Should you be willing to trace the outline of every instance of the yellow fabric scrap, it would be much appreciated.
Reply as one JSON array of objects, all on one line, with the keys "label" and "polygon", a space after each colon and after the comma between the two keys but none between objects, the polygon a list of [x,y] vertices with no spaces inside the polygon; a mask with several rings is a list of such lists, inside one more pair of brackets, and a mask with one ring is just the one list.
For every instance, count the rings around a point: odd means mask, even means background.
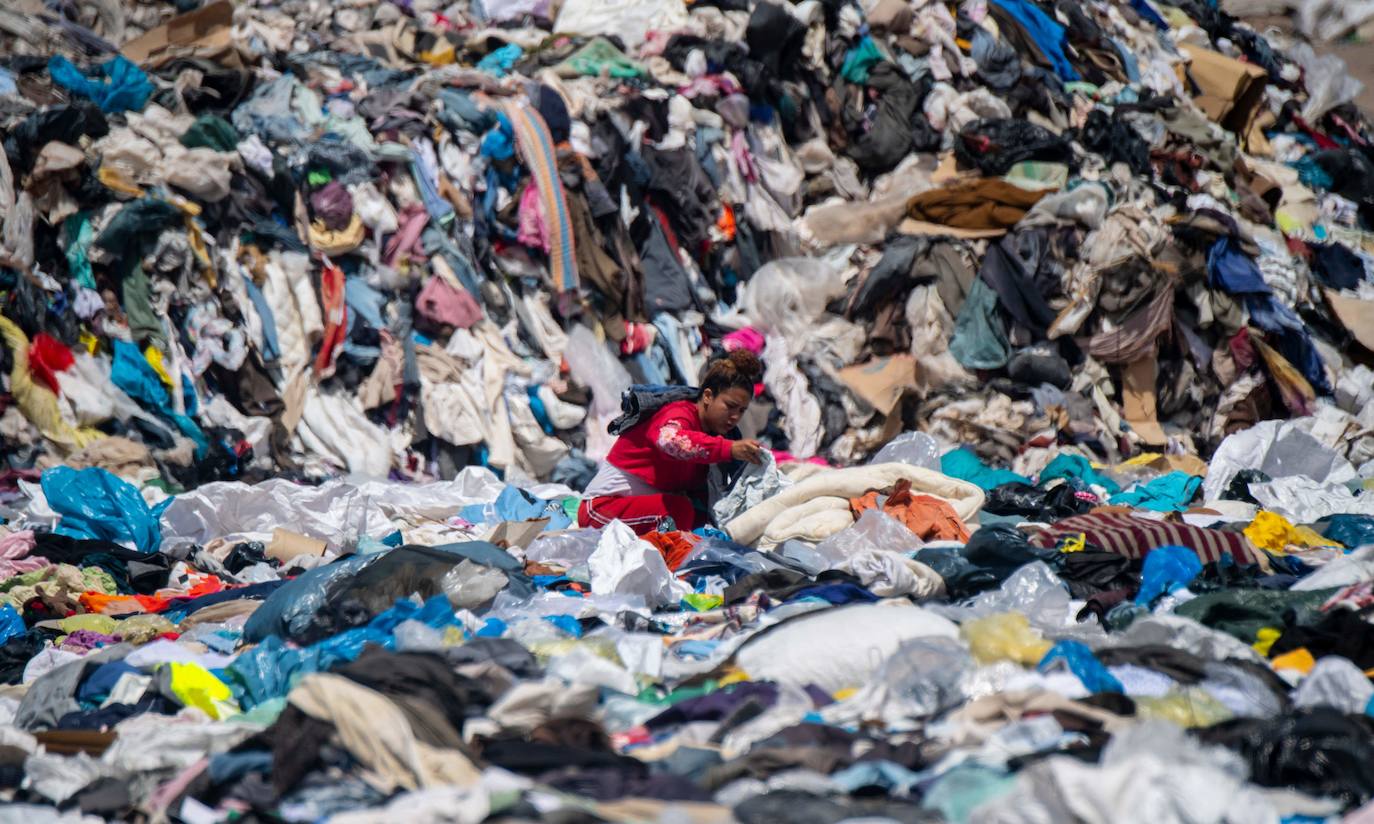
[{"label": "yellow fabric scrap", "polygon": [[10,390],[21,413],[46,438],[67,452],[76,451],[106,436],[95,428],[78,428],[63,416],[58,396],[46,386],[35,382],[30,374],[29,353],[29,340],[19,326],[5,316],[0,315],[0,335],[11,354]]},{"label": "yellow fabric scrap", "polygon": [[168,386],[172,386],[173,382],[171,377],[165,366],[163,356],[160,350],[150,344],[143,352],[145,359],[151,367],[158,375],[162,382]]},{"label": "yellow fabric scrap", "polygon": [[1275,628],[1263,628],[1258,631],[1255,642],[1251,645],[1254,650],[1262,656],[1267,657],[1269,652],[1273,645],[1281,635],[1281,631]]},{"label": "yellow fabric scrap", "polygon": [[171,662],[171,691],[184,706],[198,708],[214,720],[223,720],[240,712],[229,687],[199,664],[192,662]]},{"label": "yellow fabric scrap", "polygon": [[1281,515],[1268,511],[1260,511],[1252,522],[1244,529],[1244,534],[1256,547],[1273,552],[1281,553],[1290,546],[1297,547],[1342,547],[1339,543],[1325,538],[1307,526],[1296,526]]}]

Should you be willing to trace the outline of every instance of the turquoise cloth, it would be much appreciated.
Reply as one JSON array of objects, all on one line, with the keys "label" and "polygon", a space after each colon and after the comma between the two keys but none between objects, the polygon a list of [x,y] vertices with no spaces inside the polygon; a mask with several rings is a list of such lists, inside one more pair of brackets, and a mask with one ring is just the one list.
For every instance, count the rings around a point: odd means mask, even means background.
[{"label": "turquoise cloth", "polygon": [[971,286],[956,320],[954,332],[949,343],[949,352],[961,365],[970,370],[986,370],[999,369],[1006,365],[1010,358],[1010,347],[1004,322],[998,314],[998,294],[979,277]]},{"label": "turquoise cloth", "polygon": [[123,56],[117,56],[99,67],[100,79],[90,79],[65,57],[55,56],[49,60],[49,74],[55,84],[75,94],[92,100],[106,113],[117,113],[129,110],[142,111],[155,90],[147,75],[135,64]]},{"label": "turquoise cloth", "polygon": [[1180,471],[1174,471],[1111,497],[1109,503],[1127,505],[1159,512],[1181,511],[1186,509],[1202,485],[1203,478]]},{"label": "turquoise cloth", "polygon": [[1119,492],[1121,488],[1115,481],[1092,468],[1088,460],[1078,455],[1060,454],[1040,474],[1039,483],[1043,485],[1047,481],[1061,478],[1070,479],[1078,479],[1088,484],[1103,487],[1110,495]]},{"label": "turquoise cloth", "polygon": [[860,43],[849,51],[839,73],[850,83],[866,83],[871,68],[884,60],[884,56],[870,37],[866,36],[861,39]]},{"label": "turquoise cloth", "polygon": [[961,448],[949,452],[941,457],[941,472],[948,476],[973,483],[986,491],[1005,484],[1015,482],[1030,484],[1030,479],[1009,470],[991,468],[981,462],[973,452]]}]

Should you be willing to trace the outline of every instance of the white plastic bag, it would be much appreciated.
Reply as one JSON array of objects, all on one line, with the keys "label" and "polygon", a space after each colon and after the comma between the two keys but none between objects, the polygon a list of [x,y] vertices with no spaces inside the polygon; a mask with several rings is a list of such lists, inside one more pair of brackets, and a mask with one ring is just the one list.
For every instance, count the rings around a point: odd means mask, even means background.
[{"label": "white plastic bag", "polygon": [[821,260],[797,258],[785,258],[769,262],[759,269],[746,284],[741,301],[742,310],[761,331],[804,337],[815,321],[820,318],[829,302],[843,293],[845,286],[838,270]]},{"label": "white plastic bag", "polygon": [[902,433],[880,449],[876,455],[869,460],[869,464],[900,463],[940,471],[940,449],[935,439],[926,433],[913,431]]},{"label": "white plastic bag", "polygon": [[602,531],[601,539],[588,561],[592,592],[596,595],[639,595],[650,608],[674,604],[692,590],[672,575],[658,549],[652,545],[639,539],[630,528],[620,521],[614,521]]}]

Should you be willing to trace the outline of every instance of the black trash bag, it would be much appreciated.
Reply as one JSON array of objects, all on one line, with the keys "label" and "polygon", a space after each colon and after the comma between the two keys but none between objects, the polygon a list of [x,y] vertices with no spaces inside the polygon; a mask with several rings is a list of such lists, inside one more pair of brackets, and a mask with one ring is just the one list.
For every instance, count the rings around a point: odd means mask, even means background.
[{"label": "black trash bag", "polygon": [[1011,482],[994,488],[987,493],[984,510],[995,515],[1018,516],[1048,523],[1064,518],[1087,512],[1091,507],[1089,503],[1076,497],[1072,488],[1064,483],[1049,489],[1044,489],[1019,482]]},{"label": "black trash bag", "polygon": [[872,68],[865,89],[879,93],[876,110],[872,117],[854,117],[852,111],[846,110],[846,128],[851,137],[846,153],[866,174],[875,175],[889,171],[911,152],[913,147],[912,120],[920,106],[922,97],[920,90],[892,63],[882,62]]},{"label": "black trash bag", "polygon": [[1006,368],[1010,377],[1018,383],[1029,386],[1037,386],[1046,384],[1062,389],[1067,389],[1072,382],[1072,374],[1067,360],[1058,353],[1055,345],[1048,343],[1041,343],[1017,351],[1011,358]]},{"label": "black trash bag", "polygon": [[48,107],[31,115],[18,124],[5,139],[4,148],[16,180],[20,180],[29,173],[43,147],[52,140],[77,146],[81,136],[104,137],[109,131],[108,122],[98,106],[89,101],[79,100],[68,105]]},{"label": "black trash bag", "polygon": [[918,551],[915,557],[917,561],[930,567],[943,579],[948,596],[953,600],[961,600],[998,586],[1004,578],[991,570],[981,568],[971,563],[954,548],[944,547],[927,547]]},{"label": "black trash bag", "polygon": [[1345,715],[1331,708],[1320,707],[1275,718],[1252,718],[1236,719],[1194,731],[1202,743],[1223,746],[1241,755],[1251,766],[1250,780],[1261,786],[1293,789],[1311,796],[1338,799],[1347,811],[1374,797],[1374,719],[1361,715]]},{"label": "black trash bag", "polygon": [[1227,485],[1221,496],[1222,500],[1235,500],[1259,505],[1257,501],[1250,492],[1248,487],[1252,483],[1264,483],[1272,480],[1266,473],[1253,469],[1243,469],[1238,472]]},{"label": "black trash bag", "polygon": [[961,165],[978,168],[987,176],[1003,176],[1017,163],[1029,160],[1064,163],[1073,166],[1074,156],[1070,141],[1028,121],[1013,119],[986,119],[974,122],[963,129],[955,141],[955,154]]},{"label": "black trash bag", "polygon": [[1110,163],[1121,162],[1129,166],[1135,175],[1148,175],[1150,171],[1150,150],[1148,145],[1133,128],[1119,117],[1112,117],[1100,109],[1095,109],[1089,114],[1084,126],[1078,131],[1078,139],[1086,148],[1100,155]]},{"label": "black trash bag", "polygon": [[996,524],[982,527],[973,534],[962,550],[963,557],[976,566],[992,571],[1004,579],[1021,567],[1036,560],[1044,561],[1052,567],[1058,567],[1062,556],[1057,550],[1040,548],[1030,543],[1026,535],[1008,524]]}]

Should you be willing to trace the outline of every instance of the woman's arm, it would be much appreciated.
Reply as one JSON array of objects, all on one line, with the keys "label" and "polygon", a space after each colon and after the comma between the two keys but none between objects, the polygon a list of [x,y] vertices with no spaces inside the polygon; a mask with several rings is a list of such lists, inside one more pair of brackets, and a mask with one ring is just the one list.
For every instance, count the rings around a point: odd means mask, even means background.
[{"label": "woman's arm", "polygon": [[651,441],[658,452],[672,459],[686,462],[711,464],[727,462],[732,459],[731,450],[733,442],[727,438],[711,435],[697,428],[688,414],[674,414],[659,422],[654,422],[650,431]]}]

